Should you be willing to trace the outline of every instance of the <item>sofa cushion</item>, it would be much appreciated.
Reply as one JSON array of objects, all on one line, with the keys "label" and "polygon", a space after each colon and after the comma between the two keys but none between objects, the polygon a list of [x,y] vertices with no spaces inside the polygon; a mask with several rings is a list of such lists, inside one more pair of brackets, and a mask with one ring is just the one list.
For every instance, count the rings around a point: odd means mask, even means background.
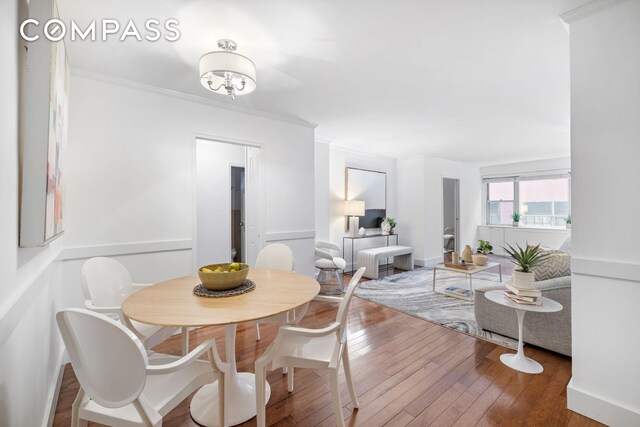
[{"label": "sofa cushion", "polygon": [[571,236],[569,236],[562,244],[559,249],[560,251],[570,253],[572,252]]},{"label": "sofa cushion", "polygon": [[533,268],[532,270],[535,274],[535,281],[542,281],[560,277],[570,276],[571,274],[570,264],[571,258],[571,254],[554,250],[544,250],[543,253],[547,254],[547,258],[539,265]]}]

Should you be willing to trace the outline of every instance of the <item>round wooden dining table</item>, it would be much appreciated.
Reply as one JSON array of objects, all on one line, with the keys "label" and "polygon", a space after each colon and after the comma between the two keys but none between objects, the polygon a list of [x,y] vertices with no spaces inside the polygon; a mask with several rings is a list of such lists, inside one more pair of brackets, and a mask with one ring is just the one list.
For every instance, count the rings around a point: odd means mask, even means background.
[{"label": "round wooden dining table", "polygon": [[[187,276],[158,283],[137,292],[126,299],[122,306],[122,311],[128,318],[144,323],[163,326],[196,327],[216,325],[225,325],[225,338],[226,360],[230,365],[228,406],[227,420],[231,426],[242,423],[256,416],[255,374],[246,372],[237,373],[235,353],[236,328],[238,323],[256,320],[282,313],[303,305],[313,299],[319,293],[320,285],[311,277],[292,272],[256,269],[249,272],[248,278],[256,284],[254,290],[238,296],[215,298],[200,297],[193,294],[193,288],[201,282],[197,275]],[[209,384],[201,388],[193,397],[190,408],[192,417],[197,423],[207,426],[218,426],[217,386]],[[267,385],[266,401],[268,402],[271,388]]]}]

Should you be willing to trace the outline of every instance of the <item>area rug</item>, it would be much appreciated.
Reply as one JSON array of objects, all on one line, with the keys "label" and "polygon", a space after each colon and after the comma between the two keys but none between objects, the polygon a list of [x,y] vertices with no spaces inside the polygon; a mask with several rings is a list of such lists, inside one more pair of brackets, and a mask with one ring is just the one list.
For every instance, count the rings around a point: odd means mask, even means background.
[{"label": "area rug", "polygon": [[[479,328],[475,319],[473,302],[432,292],[433,268],[421,268],[415,270],[384,277],[378,280],[373,280],[359,283],[355,291],[356,296],[420,318],[508,348],[517,348],[517,341],[491,332],[486,332]],[[442,291],[451,286],[456,286],[462,288],[468,288],[468,279],[466,275],[459,274],[442,270],[437,270],[436,289]],[[474,287],[499,284],[499,275],[487,272],[481,272],[473,275]]]}]

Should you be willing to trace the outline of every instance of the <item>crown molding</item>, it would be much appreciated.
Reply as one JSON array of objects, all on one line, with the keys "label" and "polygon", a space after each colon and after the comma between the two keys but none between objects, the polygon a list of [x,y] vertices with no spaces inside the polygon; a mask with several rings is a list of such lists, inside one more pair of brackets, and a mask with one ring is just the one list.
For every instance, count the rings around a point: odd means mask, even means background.
[{"label": "crown molding", "polygon": [[73,75],[117,85],[176,98],[209,106],[230,110],[278,121],[315,129],[318,124],[304,120],[284,116],[267,112],[260,110],[238,105],[225,103],[208,98],[146,84],[101,73],[77,67],[71,67],[71,74]]},{"label": "crown molding", "polygon": [[626,2],[630,0],[594,0],[560,15],[560,19],[566,23],[569,24],[583,19]]},{"label": "crown molding", "polygon": [[337,145],[334,143],[331,144],[331,149],[354,155],[361,157],[363,156],[371,159],[375,159],[388,161],[390,160],[396,162],[397,158],[389,156],[382,155],[374,152],[363,151],[363,150],[347,147],[341,145]]},{"label": "crown molding", "polygon": [[318,135],[315,135],[315,137],[314,141],[317,143],[331,144],[333,141],[330,139],[326,137]]}]

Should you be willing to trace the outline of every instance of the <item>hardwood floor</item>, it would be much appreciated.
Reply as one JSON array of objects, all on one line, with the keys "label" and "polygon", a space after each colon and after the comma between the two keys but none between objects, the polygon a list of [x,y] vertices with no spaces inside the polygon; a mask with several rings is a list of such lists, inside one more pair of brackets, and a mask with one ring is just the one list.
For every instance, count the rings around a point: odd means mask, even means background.
[{"label": "hardwood floor", "polygon": [[[360,400],[360,409],[354,412],[343,376],[341,376],[341,396],[348,425],[373,426],[497,426],[596,426],[601,424],[566,409],[566,387],[571,375],[571,359],[539,348],[525,347],[526,354],[541,363],[546,370],[541,375],[530,375],[514,371],[501,363],[498,356],[511,350],[355,297],[351,307],[349,344],[355,386]],[[272,393],[267,409],[267,425],[335,426],[328,379],[325,372],[297,368],[294,391],[288,394],[286,380],[279,369],[267,374]],[[252,324],[240,324],[238,328],[236,350],[239,371],[253,371],[253,363],[273,339],[277,331],[277,325],[261,326],[262,340],[257,343]],[[71,365],[66,365],[53,426],[69,426],[71,405],[79,388]],[[336,318],[336,305],[313,301],[301,324],[307,327],[324,327]],[[163,426],[196,426],[189,416],[190,396],[164,418]],[[216,337],[220,354],[224,354],[224,330],[220,327],[209,327],[191,332],[191,348],[210,336]],[[180,354],[180,336],[175,336],[155,348],[158,352]],[[255,418],[242,425],[255,426]]]}]

